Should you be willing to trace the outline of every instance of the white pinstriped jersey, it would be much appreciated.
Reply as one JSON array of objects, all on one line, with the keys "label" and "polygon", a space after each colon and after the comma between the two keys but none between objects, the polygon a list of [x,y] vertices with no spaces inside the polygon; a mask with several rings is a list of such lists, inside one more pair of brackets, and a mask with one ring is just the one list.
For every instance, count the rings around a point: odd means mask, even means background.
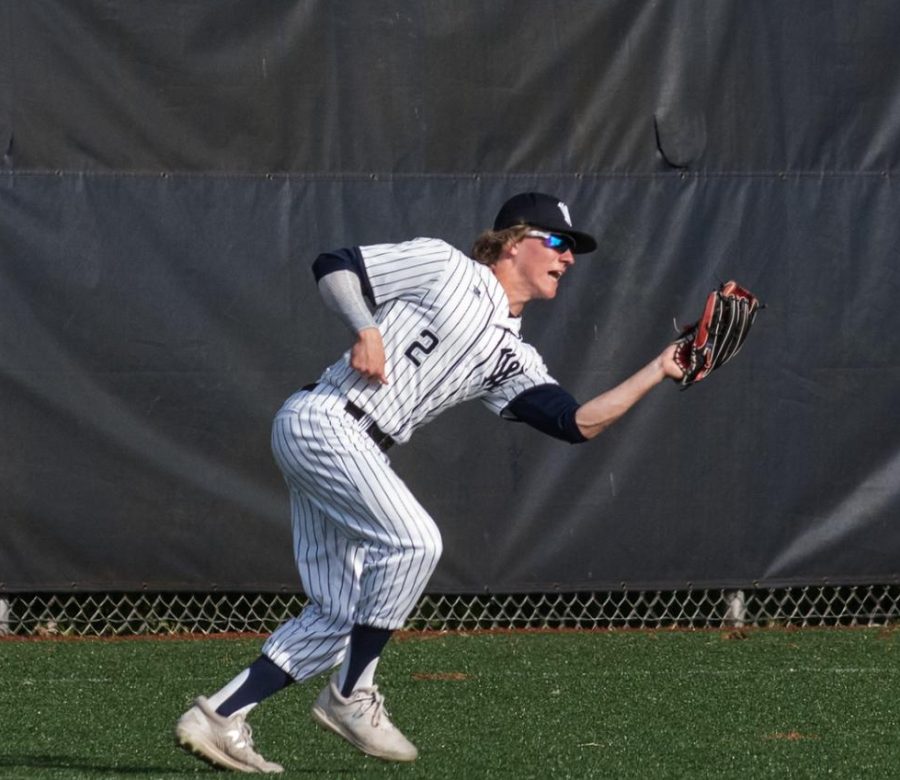
[{"label": "white pinstriped jersey", "polygon": [[408,441],[413,431],[444,410],[469,399],[479,398],[497,415],[520,393],[538,385],[555,383],[538,352],[520,338],[521,319],[510,316],[507,295],[490,270],[439,239],[419,238],[404,243],[363,246],[360,250],[376,304],[375,317],[384,338],[388,386],[368,381],[349,366],[349,352],[325,371],[319,380],[341,389],[347,399],[366,411],[382,430],[401,443]]}]

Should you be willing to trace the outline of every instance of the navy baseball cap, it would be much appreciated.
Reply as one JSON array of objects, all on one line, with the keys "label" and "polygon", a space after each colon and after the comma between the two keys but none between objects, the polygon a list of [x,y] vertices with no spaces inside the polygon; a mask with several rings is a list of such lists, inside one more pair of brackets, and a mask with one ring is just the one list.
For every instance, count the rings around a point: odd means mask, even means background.
[{"label": "navy baseball cap", "polygon": [[588,234],[574,229],[568,207],[560,198],[543,193],[529,192],[515,195],[505,202],[496,217],[493,228],[497,231],[520,225],[526,225],[571,237],[574,244],[573,254],[593,252],[598,246],[594,237]]}]

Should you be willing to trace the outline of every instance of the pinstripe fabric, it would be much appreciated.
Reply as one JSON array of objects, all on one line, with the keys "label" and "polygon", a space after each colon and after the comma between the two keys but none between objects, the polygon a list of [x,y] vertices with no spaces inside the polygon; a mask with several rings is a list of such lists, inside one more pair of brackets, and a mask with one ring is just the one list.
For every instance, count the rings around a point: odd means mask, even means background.
[{"label": "pinstripe fabric", "polygon": [[348,353],[326,370],[321,379],[341,389],[348,399],[367,412],[380,428],[401,443],[408,441],[413,432],[445,409],[470,399],[479,398],[498,415],[518,393],[540,384],[555,383],[537,351],[520,338],[521,319],[510,317],[508,299],[492,272],[441,240],[423,238],[395,245],[374,245],[360,248],[378,308],[374,314],[385,341],[386,369],[390,384],[386,386],[371,384],[349,367]]},{"label": "pinstripe fabric", "polygon": [[304,589],[310,601],[300,616],[281,625],[266,642],[262,651],[297,680],[307,679],[342,662],[353,623],[398,629],[412,610],[439,560],[442,548],[437,526],[389,465],[389,461],[364,432],[364,424],[343,411],[344,399],[338,390],[322,384],[312,392],[301,392],[289,399],[274,420],[272,442],[273,452],[290,490],[294,550]]},{"label": "pinstripe fabric", "polygon": [[[353,624],[392,629],[401,627],[422,593],[441,555],[441,539],[436,525],[392,469],[387,458],[364,431],[373,422],[400,443],[407,441],[414,430],[443,410],[468,399],[479,398],[498,415],[516,395],[534,386],[555,383],[537,352],[520,339],[520,320],[510,317],[508,299],[491,272],[439,239],[418,239],[402,244],[359,247],[376,307],[375,316],[386,346],[388,386],[372,384],[349,367],[348,353],[324,372],[315,390],[298,392],[286,402],[273,424],[272,449],[290,490],[295,557],[309,604],[298,617],[281,625],[266,642],[262,652],[299,681],[338,665],[346,653]],[[358,421],[344,410],[348,399],[367,413]]]}]

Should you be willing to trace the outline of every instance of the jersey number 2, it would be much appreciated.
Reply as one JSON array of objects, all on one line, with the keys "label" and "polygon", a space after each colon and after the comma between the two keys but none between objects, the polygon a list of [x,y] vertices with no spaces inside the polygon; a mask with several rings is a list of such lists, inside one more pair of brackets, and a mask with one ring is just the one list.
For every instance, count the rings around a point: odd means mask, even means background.
[{"label": "jersey number 2", "polygon": [[417,367],[422,365],[417,353],[421,353],[421,355],[428,355],[435,349],[439,342],[438,337],[427,329],[423,329],[419,335],[421,340],[414,341],[405,351],[405,356]]}]

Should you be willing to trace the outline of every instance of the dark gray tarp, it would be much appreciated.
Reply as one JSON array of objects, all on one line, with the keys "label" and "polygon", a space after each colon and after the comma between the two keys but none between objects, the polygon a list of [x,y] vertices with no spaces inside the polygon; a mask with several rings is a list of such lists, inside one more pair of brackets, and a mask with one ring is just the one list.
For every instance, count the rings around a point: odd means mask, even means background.
[{"label": "dark gray tarp", "polygon": [[0,8],[0,94],[13,130],[12,167],[84,170],[302,172],[335,176],[370,172],[460,176],[487,173],[519,174],[531,185],[535,174],[650,173],[671,170],[666,161],[715,174],[793,171],[881,173],[896,169],[900,152],[900,15],[895,0],[668,0],[499,0],[418,0],[326,2],[322,0],[157,0],[151,4],[114,0],[6,0]]},{"label": "dark gray tarp", "polygon": [[495,419],[476,404],[451,410],[390,457],[438,522],[446,552],[430,589],[437,592],[897,581],[900,577],[900,416],[894,413],[900,363],[897,256],[900,204],[896,183],[900,128],[900,9],[892,2],[734,2],[715,0],[478,3],[160,2],[8,0],[0,10],[0,91],[0,475],[0,589],[295,589],[286,495],[268,449],[269,423],[280,402],[348,347],[348,336],[319,303],[308,265],[320,250],[434,234],[465,249],[507,196],[527,188],[559,193],[601,241],[596,255],[579,259],[556,301],[529,308],[524,329],[561,382],[583,401],[627,376],[655,355],[721,279],[738,278],[769,304],[743,353],[720,373],[685,393],[664,385],[594,443],[572,447]]}]

